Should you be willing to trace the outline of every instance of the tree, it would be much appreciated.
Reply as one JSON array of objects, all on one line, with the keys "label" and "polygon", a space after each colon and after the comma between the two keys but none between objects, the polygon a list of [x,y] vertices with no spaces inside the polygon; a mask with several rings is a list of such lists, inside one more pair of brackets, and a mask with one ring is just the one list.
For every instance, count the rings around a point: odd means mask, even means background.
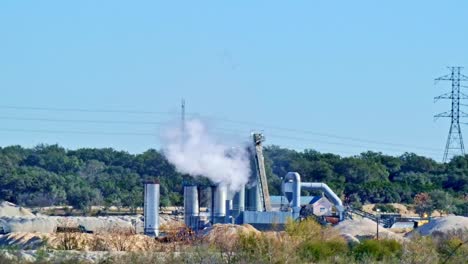
[{"label": "tree", "polygon": [[433,204],[433,208],[440,211],[440,212],[448,214],[454,211],[454,204],[453,197],[448,193],[444,191],[440,190],[435,190],[429,193],[429,195]]},{"label": "tree", "polygon": [[418,193],[414,198],[414,202],[416,211],[420,216],[424,216],[426,214],[430,216],[433,210],[433,202],[429,194],[427,193]]}]

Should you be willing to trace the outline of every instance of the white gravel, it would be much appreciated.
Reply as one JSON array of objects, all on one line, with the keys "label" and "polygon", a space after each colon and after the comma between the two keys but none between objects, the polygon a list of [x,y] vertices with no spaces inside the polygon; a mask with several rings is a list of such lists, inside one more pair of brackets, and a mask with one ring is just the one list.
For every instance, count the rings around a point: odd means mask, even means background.
[{"label": "white gravel", "polygon": [[448,216],[435,219],[415,230],[416,233],[417,231],[420,235],[425,236],[429,235],[436,231],[444,233],[453,230],[459,230],[461,229],[468,230],[468,217],[458,216],[450,215],[452,216]]},{"label": "white gravel", "polygon": [[[376,236],[377,226],[376,222],[369,219],[364,218],[362,219],[354,219],[352,220],[348,219],[339,223],[339,224],[334,227],[343,235],[347,236],[358,237],[372,237]],[[395,233],[379,225],[379,236],[383,238],[402,240],[403,238]]]},{"label": "white gravel", "polygon": [[0,217],[16,217],[14,216],[23,217],[34,217],[36,216],[27,209],[22,207],[20,207],[12,203],[4,201],[6,202],[0,202]]}]

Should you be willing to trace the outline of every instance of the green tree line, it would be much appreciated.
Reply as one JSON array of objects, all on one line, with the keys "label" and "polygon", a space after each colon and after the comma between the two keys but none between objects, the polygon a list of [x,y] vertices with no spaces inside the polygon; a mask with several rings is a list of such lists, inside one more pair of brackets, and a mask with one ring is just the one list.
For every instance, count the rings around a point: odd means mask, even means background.
[{"label": "green tree line", "polygon": [[[209,183],[203,178],[195,179],[177,172],[160,151],[152,149],[140,154],[132,154],[107,148],[100,149],[88,148],[68,150],[57,145],[40,145],[33,148],[26,148],[15,146],[0,148],[0,199],[27,206],[70,205],[82,209],[92,205],[119,206],[134,208],[143,204],[143,181],[151,179],[159,179],[161,186],[161,205],[182,205],[183,183],[190,182]],[[432,197],[430,207],[443,207],[443,211],[466,215],[468,211],[468,156],[454,158],[450,163],[439,163],[431,159],[411,153],[406,153],[400,156],[390,156],[374,152],[366,152],[356,156],[348,157],[308,150],[301,152],[269,145],[264,151],[270,193],[279,195],[281,179],[288,171],[296,171],[300,173],[303,181],[318,182],[325,182],[348,203],[358,206],[364,203],[413,203],[417,194],[428,194]]]}]

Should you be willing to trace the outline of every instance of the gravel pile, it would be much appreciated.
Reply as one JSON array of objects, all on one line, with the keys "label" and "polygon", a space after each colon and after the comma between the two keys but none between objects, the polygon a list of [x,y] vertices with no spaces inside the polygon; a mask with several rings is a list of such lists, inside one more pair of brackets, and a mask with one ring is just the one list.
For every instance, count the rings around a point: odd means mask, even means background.
[{"label": "gravel pile", "polygon": [[216,224],[202,231],[202,235],[205,241],[212,243],[212,242],[225,241],[233,240],[235,238],[240,234],[260,234],[260,232],[252,226],[248,224],[241,225],[229,224]]},{"label": "gravel pile", "polygon": [[53,219],[49,217],[20,217],[14,216],[16,217],[0,217],[0,226],[5,233],[16,232],[33,232],[50,233],[55,232],[57,226],[57,222]]},{"label": "gravel pile", "polygon": [[[341,222],[334,227],[343,235],[349,237],[349,236],[357,238],[362,237],[376,237],[376,231],[377,227],[375,222],[369,219],[364,218],[360,219],[346,220]],[[384,228],[381,225],[379,228],[379,237],[391,239],[402,240],[403,238],[397,234]]]},{"label": "gravel pile", "polygon": [[20,207],[12,203],[4,201],[6,202],[0,202],[0,217],[34,217],[36,216],[27,209],[26,208]]},{"label": "gravel pile", "polygon": [[453,230],[468,230],[468,217],[458,216],[450,215],[452,216],[448,216],[435,219],[415,230],[417,232],[421,235],[425,236],[430,235],[434,232],[440,232],[444,233]]}]

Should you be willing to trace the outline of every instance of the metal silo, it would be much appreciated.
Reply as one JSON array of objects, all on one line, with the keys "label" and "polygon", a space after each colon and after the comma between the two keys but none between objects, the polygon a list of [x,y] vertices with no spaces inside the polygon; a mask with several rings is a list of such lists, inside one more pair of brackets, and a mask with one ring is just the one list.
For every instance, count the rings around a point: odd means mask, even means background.
[{"label": "metal silo", "polygon": [[160,192],[160,187],[159,183],[151,182],[147,182],[144,186],[144,233],[149,236],[159,236],[159,214]]},{"label": "metal silo", "polygon": [[198,230],[199,216],[199,208],[198,191],[198,187],[196,186],[184,186],[184,222],[186,226],[194,230]]},{"label": "metal silo", "polygon": [[233,201],[232,216],[234,219],[238,217],[240,214],[241,211],[242,213],[245,209],[245,188],[243,185],[240,190],[234,194]]},{"label": "metal silo", "polygon": [[227,187],[224,185],[218,185],[213,187],[213,194],[212,196],[213,200],[212,205],[213,203],[212,215],[213,223],[223,223],[225,219],[226,213],[226,209],[227,191]]}]

